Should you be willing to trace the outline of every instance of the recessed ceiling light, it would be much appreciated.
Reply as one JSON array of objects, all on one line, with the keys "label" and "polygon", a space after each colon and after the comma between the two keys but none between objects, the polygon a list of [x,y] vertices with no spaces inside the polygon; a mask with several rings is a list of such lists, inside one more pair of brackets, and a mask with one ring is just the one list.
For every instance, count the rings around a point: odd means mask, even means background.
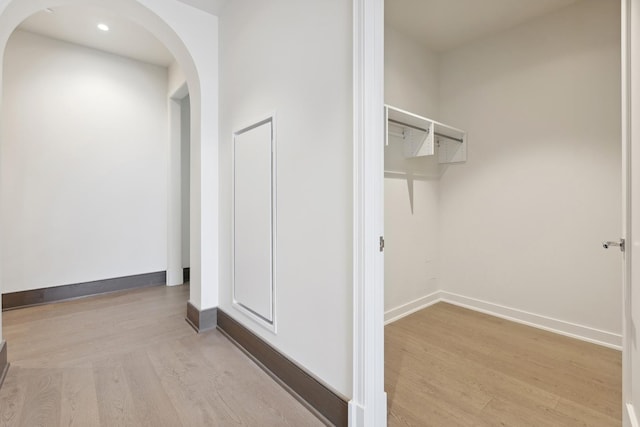
[{"label": "recessed ceiling light", "polygon": [[109,26],[103,23],[101,23],[97,25],[97,28],[101,30],[102,31],[109,31]]}]

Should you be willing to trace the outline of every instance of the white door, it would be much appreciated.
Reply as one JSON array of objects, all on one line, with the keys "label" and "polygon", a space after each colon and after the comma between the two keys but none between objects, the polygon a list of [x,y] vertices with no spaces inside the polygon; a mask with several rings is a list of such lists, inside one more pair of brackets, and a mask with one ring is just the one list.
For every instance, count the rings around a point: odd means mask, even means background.
[{"label": "white door", "polygon": [[623,346],[623,423],[624,427],[639,427],[638,413],[640,409],[640,353],[638,347],[639,332],[636,326],[640,317],[640,0],[622,0],[622,60],[623,174],[623,235],[627,243],[624,258],[624,263]]}]

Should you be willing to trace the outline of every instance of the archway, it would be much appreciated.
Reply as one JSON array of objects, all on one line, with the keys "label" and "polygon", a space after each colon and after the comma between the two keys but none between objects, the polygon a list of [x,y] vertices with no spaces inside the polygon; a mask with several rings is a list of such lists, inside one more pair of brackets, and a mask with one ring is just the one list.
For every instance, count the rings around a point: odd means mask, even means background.
[{"label": "archway", "polygon": [[[20,23],[33,14],[46,8],[90,4],[125,16],[151,33],[169,49],[184,72],[191,97],[191,133],[192,149],[191,174],[192,179],[191,196],[191,276],[190,305],[200,310],[216,307],[218,301],[217,270],[218,259],[217,236],[218,216],[217,141],[218,135],[217,50],[217,17],[205,13],[179,2],[164,2],[160,4],[151,0],[55,0],[26,1],[22,0],[0,0],[0,63],[3,63],[5,47],[10,36]],[[0,110],[2,107],[2,67],[0,67]],[[3,343],[2,332],[2,322],[0,316],[0,343]],[[0,353],[0,371],[2,368],[2,358]],[[207,76],[203,82],[199,76]],[[1,352],[7,348],[0,345]]]}]

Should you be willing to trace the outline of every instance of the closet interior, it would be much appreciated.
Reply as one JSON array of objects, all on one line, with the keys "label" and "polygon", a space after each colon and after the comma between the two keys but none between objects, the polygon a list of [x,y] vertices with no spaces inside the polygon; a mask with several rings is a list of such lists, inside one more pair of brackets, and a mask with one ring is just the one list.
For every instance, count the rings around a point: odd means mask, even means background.
[{"label": "closet interior", "polygon": [[[619,251],[602,249],[601,241],[621,236],[620,2],[612,0],[544,0],[488,1],[463,0],[385,0],[385,141],[384,188],[385,210],[385,364],[391,426],[399,419],[419,421],[419,413],[435,408],[440,416],[460,417],[459,424],[502,421],[509,425],[520,425],[504,413],[537,417],[534,407],[553,414],[551,421],[541,418],[539,425],[564,425],[565,417],[581,420],[577,413],[600,420],[600,425],[619,425],[621,320],[622,298],[622,265]],[[523,379],[511,377],[509,370],[530,374],[529,396],[520,397],[526,410],[511,401],[519,394],[504,391]],[[557,366],[533,360],[565,345],[554,341],[557,337],[570,340],[565,354],[548,356],[552,360],[568,357],[567,365]],[[558,377],[581,378],[580,392],[551,382]],[[450,379],[446,372],[467,372],[465,387]],[[496,368],[490,385],[472,376]],[[459,367],[451,365],[459,353],[472,358]],[[511,328],[506,332],[498,328],[496,337],[478,325]],[[546,375],[528,371],[535,364],[544,365]],[[408,363],[421,360],[422,371],[418,374]],[[542,393],[550,399],[542,404],[530,395]],[[506,336],[508,344],[496,349],[490,346]],[[429,345],[450,340],[453,349]],[[589,378],[596,365],[605,377]],[[457,410],[447,408],[441,401],[456,401]],[[606,402],[595,396],[604,391]],[[427,389],[427,398],[416,397]]]}]

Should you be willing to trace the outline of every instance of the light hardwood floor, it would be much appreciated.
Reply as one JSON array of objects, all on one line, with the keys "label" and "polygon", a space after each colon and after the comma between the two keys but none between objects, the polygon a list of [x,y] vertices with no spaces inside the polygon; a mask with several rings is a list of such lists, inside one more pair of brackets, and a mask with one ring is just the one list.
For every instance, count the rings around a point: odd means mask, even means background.
[{"label": "light hardwood floor", "polygon": [[621,425],[621,353],[616,351],[443,303],[439,303],[389,325],[385,329],[385,377],[388,396],[390,426],[432,426],[436,427],[473,426],[527,426],[536,427],[583,426],[604,427]]},{"label": "light hardwood floor", "polygon": [[8,344],[11,367],[0,393],[0,426],[80,426],[147,426],[151,427],[212,426],[322,426],[321,422],[275,382],[219,332],[212,331],[197,335],[184,320],[188,290],[187,286],[158,287],[12,311],[3,313],[4,336]]}]

